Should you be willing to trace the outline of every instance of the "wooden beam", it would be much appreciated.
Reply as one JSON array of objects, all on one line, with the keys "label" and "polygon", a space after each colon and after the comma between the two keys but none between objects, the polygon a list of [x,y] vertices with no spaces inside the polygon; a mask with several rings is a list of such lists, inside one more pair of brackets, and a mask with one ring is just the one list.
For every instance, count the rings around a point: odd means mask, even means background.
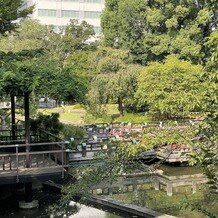
[{"label": "wooden beam", "polygon": [[15,97],[12,93],[11,96],[11,121],[12,129],[11,127],[12,133],[12,140],[16,140],[16,128],[15,113]]},{"label": "wooden beam", "polygon": [[26,167],[29,168],[30,166],[30,154],[29,156],[30,148],[29,144],[30,142],[30,121],[29,104],[29,92],[25,92],[24,95],[24,102],[25,118],[25,144],[27,145],[26,148]]}]

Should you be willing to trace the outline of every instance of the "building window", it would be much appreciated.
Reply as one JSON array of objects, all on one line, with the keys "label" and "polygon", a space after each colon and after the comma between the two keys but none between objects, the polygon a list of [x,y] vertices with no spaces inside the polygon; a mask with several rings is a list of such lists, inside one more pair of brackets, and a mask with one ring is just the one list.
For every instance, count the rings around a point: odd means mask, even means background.
[{"label": "building window", "polygon": [[85,11],[84,13],[84,17],[87,18],[92,18],[96,19],[100,18],[100,12],[92,11]]},{"label": "building window", "polygon": [[84,2],[91,3],[102,3],[102,1],[100,0],[84,0]]},{"label": "building window", "polygon": [[62,17],[78,18],[79,18],[79,11],[69,10],[62,10]]},{"label": "building window", "polygon": [[56,10],[43,9],[39,9],[38,12],[38,16],[45,16],[52,17],[56,17]]}]

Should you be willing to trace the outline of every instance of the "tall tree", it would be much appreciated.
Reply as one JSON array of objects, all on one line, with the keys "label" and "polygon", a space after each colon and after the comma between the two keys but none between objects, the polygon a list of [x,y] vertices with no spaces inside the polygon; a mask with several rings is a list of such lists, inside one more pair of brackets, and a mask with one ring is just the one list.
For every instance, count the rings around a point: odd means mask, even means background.
[{"label": "tall tree", "polygon": [[146,65],[149,61],[162,60],[169,54],[178,54],[181,59],[190,60],[195,63],[199,63],[204,62],[209,52],[205,48],[204,43],[212,31],[217,28],[217,13],[218,5],[215,0],[207,1],[190,1],[184,0],[180,1],[168,0],[154,0],[150,1],[138,0],[133,1],[129,0],[107,0],[105,9],[102,15],[102,27],[104,35],[104,41],[106,45],[122,48],[123,47],[129,49],[134,58],[135,61]]},{"label": "tall tree", "polygon": [[[4,79],[6,75],[8,80],[11,75],[11,80],[21,79],[21,75],[23,75],[22,79],[23,83],[35,78],[41,83],[33,90],[38,98],[42,95],[53,97],[58,101],[69,101],[74,102],[83,101],[86,93],[89,79],[86,71],[88,67],[89,52],[95,48],[94,43],[87,43],[87,39],[94,33],[93,27],[85,22],[79,25],[76,21],[72,21],[67,27],[65,31],[65,35],[55,33],[52,26],[45,26],[34,20],[26,20],[21,23],[16,32],[11,33],[4,37],[0,37],[0,44],[5,53],[3,53],[5,66],[3,70],[1,66],[0,73],[1,71]],[[25,75],[29,77],[29,73],[25,74],[17,75],[16,71],[16,67],[20,66],[20,62],[29,59],[22,64],[24,65],[28,63],[27,69],[32,70],[35,74],[30,78],[26,78]],[[82,65],[86,62],[86,67]],[[87,55],[84,57],[82,53]],[[26,54],[26,57],[21,56],[23,55]],[[5,87],[6,83],[1,87]]]},{"label": "tall tree", "polygon": [[140,105],[148,105],[149,109],[152,113],[166,118],[170,118],[174,116],[181,116],[188,115],[192,111],[206,110],[207,106],[205,99],[205,92],[209,87],[208,83],[201,81],[201,76],[204,72],[202,67],[199,65],[194,65],[187,61],[180,61],[177,57],[173,56],[169,56],[163,64],[158,62],[154,62],[149,65],[141,74],[139,78],[138,87],[137,91],[136,96]]},{"label": "tall tree", "polygon": [[28,16],[32,11],[33,7],[30,7],[26,9],[22,9],[23,3],[23,1],[21,0],[15,0],[17,1],[11,0],[1,0],[0,3],[0,34],[5,34],[6,32],[10,32],[15,29],[18,25],[18,19],[24,18]]},{"label": "tall tree", "polygon": [[49,55],[50,56],[48,60],[54,60],[59,62],[59,68],[64,68],[65,66],[65,61],[72,55],[79,51],[86,51],[95,50],[96,48],[96,42],[88,42],[88,41],[95,33],[92,25],[88,24],[85,20],[80,23],[76,20],[71,20],[69,24],[66,27],[66,29],[64,29],[59,33],[57,37],[51,39],[52,42]]},{"label": "tall tree", "polygon": [[[121,69],[115,72],[111,71],[109,74],[108,69],[110,68],[105,68],[107,73],[102,73],[95,77],[92,82],[90,90],[88,94],[88,100],[91,108],[95,108],[99,112],[105,104],[110,103],[114,103],[118,104],[118,109],[121,115],[124,115],[124,110],[125,112],[127,106],[134,104],[134,95],[136,91],[137,87],[137,78],[141,69],[141,67],[137,65],[123,65]],[[111,68],[114,69],[114,67]]]},{"label": "tall tree", "polygon": [[50,44],[54,39],[58,35],[54,33],[53,28],[54,27],[50,26],[41,25],[38,21],[30,19],[25,19],[18,25],[16,31],[6,34],[5,35],[0,37],[0,43],[1,51],[8,52],[20,52],[24,50],[48,49]]}]

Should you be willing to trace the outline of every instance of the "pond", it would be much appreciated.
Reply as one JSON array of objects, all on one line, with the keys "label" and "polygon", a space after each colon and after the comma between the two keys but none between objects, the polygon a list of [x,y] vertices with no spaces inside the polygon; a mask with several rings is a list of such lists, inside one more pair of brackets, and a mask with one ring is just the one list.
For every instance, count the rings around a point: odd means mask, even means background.
[{"label": "pond", "polygon": [[[154,181],[151,181],[144,179],[144,184],[138,185],[136,190],[133,186],[129,188],[121,189],[114,189],[114,194],[112,190],[110,195],[105,195],[105,197],[117,200],[125,203],[132,204],[151,209],[159,212],[168,214],[183,218],[204,218],[205,214],[196,210],[192,210],[192,208],[200,208],[205,209],[212,213],[215,217],[218,213],[218,197],[217,193],[210,193],[207,184],[202,184],[204,183],[199,176],[201,174],[201,170],[193,167],[174,167],[167,165],[162,165],[159,169],[163,170],[163,176],[166,176],[168,178],[182,178],[180,182],[179,179],[176,179],[177,183],[176,187],[172,187],[172,195],[168,196],[167,189],[166,185],[159,184],[159,190],[155,189]],[[193,193],[193,185],[184,185],[183,182],[191,180],[196,181],[196,186]],[[189,205],[189,208],[185,207]]]},{"label": "pond", "polygon": [[[218,207],[217,194],[209,194],[207,185],[201,183],[202,179],[198,176],[201,175],[202,171],[193,167],[185,167],[163,165],[158,168],[164,173],[159,178],[153,176],[149,178],[149,175],[131,176],[128,178],[118,180],[112,187],[108,187],[104,182],[104,186],[101,184],[93,190],[93,194],[100,194],[107,198],[118,200],[125,203],[133,204],[151,209],[160,212],[180,217],[191,218],[201,218],[205,217],[202,213],[185,208],[187,204],[203,205],[214,214],[218,214]],[[18,202],[24,198],[24,196],[14,195],[6,199],[0,201],[0,218],[34,218],[53,217],[47,213],[48,206],[58,202],[60,195],[48,192],[44,192],[41,190],[34,190],[34,199],[39,200],[40,206],[38,209],[30,210],[23,210],[18,208]],[[134,217],[129,214],[122,213],[112,209],[113,210],[100,206],[91,206],[79,205],[80,209],[78,213],[70,216],[70,217],[74,218],[78,217],[83,218],[89,217],[90,218],[107,218]],[[172,193],[167,191],[167,182],[175,182],[176,180],[180,185],[172,188]],[[189,181],[190,177],[192,182],[196,179],[196,186],[193,193],[193,184],[185,185],[180,182]],[[160,182],[158,184],[158,189],[154,184],[155,179]]]},{"label": "pond", "polygon": [[[35,190],[34,193],[34,199],[38,199],[40,203],[39,208],[35,209],[28,210],[24,210],[19,208],[18,204],[20,200],[23,200],[23,196],[13,195],[10,197],[6,199],[2,200],[0,200],[0,217],[3,218],[46,218],[53,217],[52,215],[48,214],[47,210],[49,206],[59,201],[60,195],[54,193],[44,192],[41,190]],[[125,215],[116,211],[111,211],[109,212],[105,209],[100,208],[100,209],[92,207],[93,206],[78,205],[78,212],[74,214],[69,216],[71,218],[81,218],[85,217],[94,218],[119,218],[126,217]],[[71,204],[75,203],[72,200]]]}]

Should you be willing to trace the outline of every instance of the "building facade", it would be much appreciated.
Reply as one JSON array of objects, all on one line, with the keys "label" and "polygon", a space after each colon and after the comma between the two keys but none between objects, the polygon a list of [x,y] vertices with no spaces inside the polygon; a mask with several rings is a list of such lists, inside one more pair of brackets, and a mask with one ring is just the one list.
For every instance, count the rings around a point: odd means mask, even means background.
[{"label": "building facade", "polygon": [[55,30],[57,31],[61,28],[64,28],[68,24],[70,19],[76,19],[80,21],[86,20],[90,24],[94,26],[94,29],[97,35],[99,35],[101,31],[100,26],[100,15],[104,7],[105,0],[26,0],[24,3],[26,7],[33,5],[35,5],[34,11],[31,18],[41,21],[39,22],[46,25],[54,25]]}]

